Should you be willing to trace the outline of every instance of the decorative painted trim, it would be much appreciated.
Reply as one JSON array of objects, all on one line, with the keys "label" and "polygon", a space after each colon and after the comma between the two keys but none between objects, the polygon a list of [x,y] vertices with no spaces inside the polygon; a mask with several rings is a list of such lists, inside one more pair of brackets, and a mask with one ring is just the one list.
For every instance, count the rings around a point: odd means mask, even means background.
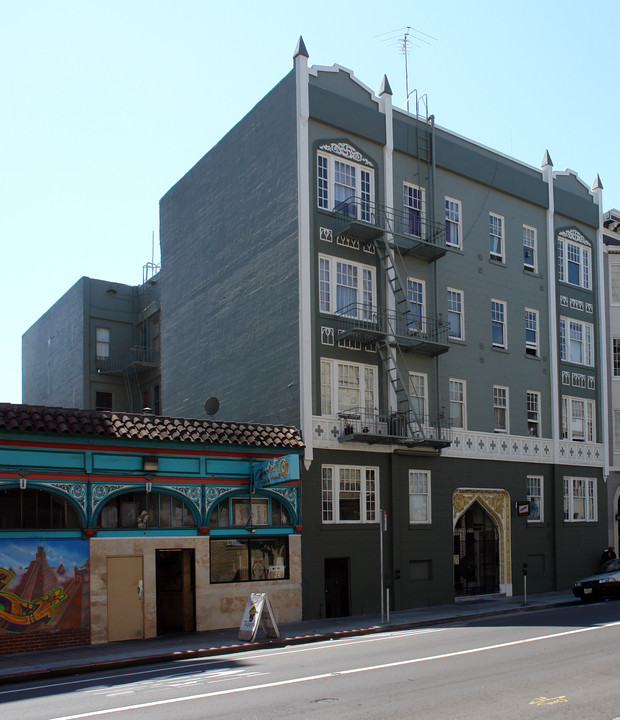
[{"label": "decorative painted trim", "polygon": [[172,494],[182,494],[195,508],[198,514],[199,520],[202,516],[202,500],[199,486],[193,485],[188,486],[176,485],[165,485],[167,486],[158,486],[158,490],[160,488],[167,490]]},{"label": "decorative painted trim", "polygon": [[84,516],[86,516],[87,508],[87,498],[86,487],[84,484],[74,483],[47,483],[43,484],[45,488],[52,487],[66,495],[80,507],[83,512]]},{"label": "decorative painted trim", "polygon": [[376,254],[375,244],[371,243],[364,243],[362,247],[363,252],[365,252],[369,254]]},{"label": "decorative painted trim", "polygon": [[570,298],[570,308],[573,309],[579,310],[583,312],[585,308],[584,302],[575,298]]},{"label": "decorative painted trim", "polygon": [[[566,464],[584,466],[602,467],[604,463],[603,444],[575,442],[558,439],[558,455],[554,458],[554,443],[552,439],[478,432],[454,429],[452,445],[442,451],[442,457],[485,460],[550,464]],[[325,449],[380,453],[390,454],[400,446],[380,443],[371,445],[360,442],[347,442],[345,448],[338,440],[340,433],[340,421],[336,418],[312,416],[312,439],[315,447]]]},{"label": "decorative painted trim", "polygon": [[573,387],[584,388],[586,387],[586,375],[579,373],[572,373],[571,380]]},{"label": "decorative painted trim", "polygon": [[94,518],[97,513],[99,507],[112,495],[124,490],[136,490],[136,484],[95,484],[91,486],[90,498],[91,502],[91,518]]},{"label": "decorative painted trim", "polygon": [[595,390],[596,388],[596,382],[595,377],[591,376],[588,376],[587,381],[587,385],[589,390]]},{"label": "decorative painted trim", "polygon": [[370,167],[374,167],[373,163],[354,147],[345,142],[331,142],[319,146],[320,150],[341,156],[352,161],[360,163]]},{"label": "decorative painted trim", "polygon": [[359,340],[355,340],[350,338],[343,339],[338,339],[338,347],[340,348],[352,350],[357,351],[361,351],[361,343]]},{"label": "decorative painted trim", "polygon": [[204,517],[207,518],[213,505],[217,503],[222,496],[236,488],[230,487],[213,487],[211,486],[206,488],[205,493],[205,502]]},{"label": "decorative painted trim", "polygon": [[558,236],[569,239],[584,245],[591,247],[591,243],[576,229],[572,228],[572,229],[563,230],[558,233]]},{"label": "decorative painted trim", "polygon": [[560,296],[560,304],[561,306],[568,307],[569,305],[569,300],[567,296],[561,295]]},{"label": "decorative painted trim", "polygon": [[562,373],[562,384],[568,386],[570,386],[571,382],[571,378],[570,373],[571,372],[563,370]]},{"label": "decorative painted trim", "polygon": [[323,227],[320,227],[320,240],[328,242],[332,243],[333,239],[333,233],[332,229]]},{"label": "decorative painted trim", "polygon": [[510,596],[512,592],[511,541],[510,494],[506,491],[499,489],[457,488],[453,495],[453,530],[458,520],[476,500],[488,512],[497,525],[499,540],[500,590]]},{"label": "decorative painted trim", "polygon": [[322,326],[321,329],[321,345],[334,346],[334,328],[330,327]]},{"label": "decorative painted trim", "polygon": [[295,518],[291,518],[291,524],[295,525],[299,518],[299,512],[298,501],[299,495],[296,488],[280,487],[270,487],[270,492],[280,496],[288,504],[293,508],[295,514]]},{"label": "decorative painted trim", "polygon": [[356,250],[360,250],[360,243],[358,239],[343,235],[339,235],[336,239],[337,244],[346,247]]},{"label": "decorative painted trim", "polygon": [[585,312],[589,314],[593,314],[594,312],[594,307],[592,303],[585,302]]}]

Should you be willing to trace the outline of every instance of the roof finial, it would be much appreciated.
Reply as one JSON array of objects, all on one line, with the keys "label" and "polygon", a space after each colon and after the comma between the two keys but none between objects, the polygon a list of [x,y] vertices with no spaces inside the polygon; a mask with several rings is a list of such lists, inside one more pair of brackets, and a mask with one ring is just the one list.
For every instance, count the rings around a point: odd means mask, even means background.
[{"label": "roof finial", "polygon": [[386,94],[393,95],[388,79],[386,75],[384,75],[381,86],[379,94],[380,96],[384,94]]},{"label": "roof finial", "polygon": [[594,183],[592,187],[592,190],[603,190],[603,186],[599,175],[597,172]]},{"label": "roof finial", "polygon": [[545,152],[542,163],[541,167],[545,168],[543,167],[549,166],[553,167],[553,164],[549,154],[548,150],[545,150]]},{"label": "roof finial", "polygon": [[294,55],[294,58],[301,55],[307,58],[309,57],[309,55],[304,42],[302,36],[300,35]]}]

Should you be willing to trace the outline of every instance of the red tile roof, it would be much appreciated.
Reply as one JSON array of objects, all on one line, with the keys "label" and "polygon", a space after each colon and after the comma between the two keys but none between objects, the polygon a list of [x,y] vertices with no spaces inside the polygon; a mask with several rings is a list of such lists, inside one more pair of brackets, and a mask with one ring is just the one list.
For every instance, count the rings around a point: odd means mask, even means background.
[{"label": "red tile roof", "polygon": [[167,417],[141,413],[128,413],[0,403],[0,431],[8,431],[76,435],[123,439],[164,440],[213,444],[226,444],[304,448],[299,430],[291,426]]}]

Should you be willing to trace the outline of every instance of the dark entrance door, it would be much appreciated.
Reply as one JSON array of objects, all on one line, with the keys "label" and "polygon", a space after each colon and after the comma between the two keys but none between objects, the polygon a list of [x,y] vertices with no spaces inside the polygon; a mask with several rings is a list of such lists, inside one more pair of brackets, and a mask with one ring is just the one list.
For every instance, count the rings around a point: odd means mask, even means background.
[{"label": "dark entrance door", "polygon": [[479,503],[475,502],[458,520],[454,533],[454,571],[455,595],[491,594],[499,591],[499,551],[498,530],[491,517]]},{"label": "dark entrance door", "polygon": [[164,634],[178,632],[190,632],[195,630],[194,549],[168,549],[156,551],[156,584],[157,606],[157,634]]},{"label": "dark entrance door", "polygon": [[349,588],[349,558],[325,558],[325,612],[327,618],[334,617],[350,616]]}]

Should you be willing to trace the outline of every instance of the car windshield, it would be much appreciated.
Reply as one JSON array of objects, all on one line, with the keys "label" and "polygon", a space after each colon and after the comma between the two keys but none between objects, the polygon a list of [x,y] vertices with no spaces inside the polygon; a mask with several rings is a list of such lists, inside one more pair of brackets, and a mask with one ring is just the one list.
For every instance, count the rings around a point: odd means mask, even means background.
[{"label": "car windshield", "polygon": [[616,558],[607,562],[603,567],[603,572],[616,572],[620,571],[620,558]]}]

